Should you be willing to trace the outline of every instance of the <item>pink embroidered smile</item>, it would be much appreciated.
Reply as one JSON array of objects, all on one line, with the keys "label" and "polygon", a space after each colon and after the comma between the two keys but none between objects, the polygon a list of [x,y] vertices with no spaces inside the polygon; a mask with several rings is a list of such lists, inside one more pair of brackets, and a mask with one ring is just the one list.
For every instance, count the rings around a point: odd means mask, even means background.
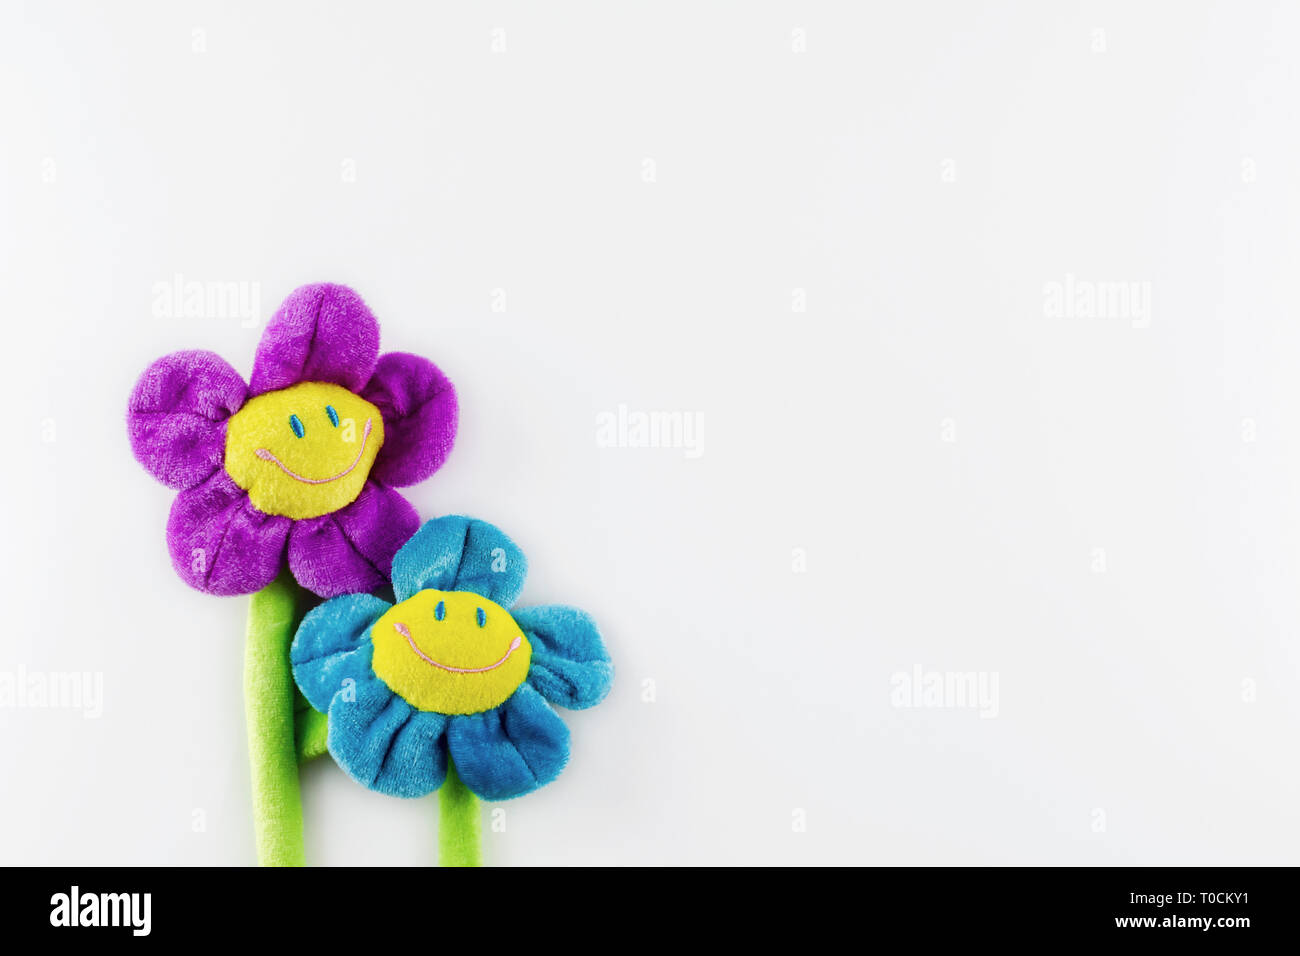
[{"label": "pink embroidered smile", "polygon": [[428,656],[417,646],[407,626],[400,622],[395,622],[394,627],[397,632],[405,638],[412,651],[423,660],[434,667],[453,673],[466,674],[485,673],[496,669],[503,665],[522,644],[522,636],[517,636],[512,640],[506,653],[497,661],[487,666],[475,668],[463,668],[446,665]]},{"label": "pink embroidered smile", "polygon": [[313,479],[302,476],[290,469],[272,453],[269,449],[261,448],[256,449],[255,453],[259,458],[274,463],[286,474],[297,481],[311,485],[321,485],[337,480],[351,473],[361,461],[368,440],[372,429],[372,419],[367,418],[363,433],[361,445],[357,455],[353,461],[347,468],[332,476],[320,479]]}]

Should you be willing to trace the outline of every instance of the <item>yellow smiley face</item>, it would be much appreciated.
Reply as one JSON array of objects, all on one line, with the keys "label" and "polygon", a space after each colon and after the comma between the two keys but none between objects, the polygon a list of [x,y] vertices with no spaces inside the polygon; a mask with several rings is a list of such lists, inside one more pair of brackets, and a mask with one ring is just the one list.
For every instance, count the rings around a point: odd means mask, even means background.
[{"label": "yellow smiley face", "polygon": [[470,714],[489,710],[505,702],[526,679],[531,661],[531,644],[506,609],[472,592],[425,590],[394,606],[372,626],[373,671],[392,690],[418,709],[446,714]]},{"label": "yellow smiley face", "polygon": [[311,518],[339,510],[358,498],[385,437],[381,413],[375,406],[339,385],[309,382],[254,397],[228,420],[225,453],[225,470],[239,487],[248,492],[252,505],[264,513],[298,519]]}]

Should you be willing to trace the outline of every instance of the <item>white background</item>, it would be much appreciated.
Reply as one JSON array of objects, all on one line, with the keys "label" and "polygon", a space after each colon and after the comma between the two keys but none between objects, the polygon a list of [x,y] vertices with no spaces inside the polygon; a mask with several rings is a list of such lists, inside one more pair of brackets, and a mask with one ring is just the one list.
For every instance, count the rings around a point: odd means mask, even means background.
[{"label": "white background", "polygon": [[[150,360],[180,347],[215,349],[247,375],[264,320],[297,284],[328,279],[355,286],[380,317],[384,347],[431,356],[459,387],[462,435],[445,469],[409,493],[422,515],[473,513],[504,527],[531,558],[524,603],[571,602],[596,615],[617,665],[616,688],[600,708],[572,715],[573,761],[554,785],[505,806],[506,832],[484,835],[491,863],[1293,864],[1298,834],[1300,486],[1297,265],[1300,260],[1300,12],[1281,3],[905,4],[665,3],[616,4],[5,4],[0,15],[0,319],[5,339],[1,671],[103,673],[103,712],[0,708],[0,862],[249,864],[254,858],[241,689],[244,600],[191,592],[171,571],[162,534],[172,495],[132,461],[122,419],[131,384]],[[365,792],[324,758],[303,774],[309,860],[322,864],[434,862],[436,805]],[[917,668],[998,676],[998,710],[894,707],[891,675]],[[184,280],[245,282],[261,294],[255,328],[226,315],[156,317],[155,286]],[[696,416],[701,449],[600,447],[595,421],[618,407]],[[1150,321],[1052,314],[1045,290],[1066,280],[1147,283]]]}]

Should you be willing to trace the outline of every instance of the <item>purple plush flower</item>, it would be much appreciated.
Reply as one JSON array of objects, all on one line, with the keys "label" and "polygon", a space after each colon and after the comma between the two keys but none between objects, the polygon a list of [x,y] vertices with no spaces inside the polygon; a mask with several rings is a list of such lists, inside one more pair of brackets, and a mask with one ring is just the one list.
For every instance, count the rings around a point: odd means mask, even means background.
[{"label": "purple plush flower", "polygon": [[168,548],[178,573],[189,585],[208,593],[226,595],[256,592],[273,580],[286,559],[298,582],[321,597],[372,591],[387,582],[394,553],[420,526],[415,509],[394,489],[423,481],[441,466],[454,443],[458,406],[452,383],[429,360],[405,353],[378,354],[379,328],[373,315],[355,291],[337,284],[313,284],[295,290],[272,317],[258,347],[249,386],[219,355],[204,351],[179,351],[156,361],[141,375],[128,404],[128,432],[136,459],[161,482],[179,491],[167,525]]}]

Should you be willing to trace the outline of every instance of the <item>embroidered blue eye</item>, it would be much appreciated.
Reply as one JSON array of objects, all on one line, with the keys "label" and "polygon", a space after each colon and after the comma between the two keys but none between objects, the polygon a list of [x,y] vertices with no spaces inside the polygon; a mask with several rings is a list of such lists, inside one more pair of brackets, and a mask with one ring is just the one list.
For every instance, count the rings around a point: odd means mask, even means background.
[{"label": "embroidered blue eye", "polygon": [[296,437],[303,438],[305,433],[305,429],[303,423],[296,414],[291,414],[289,422],[291,428]]},{"label": "embroidered blue eye", "polygon": [[446,611],[445,606],[445,602],[439,601],[435,608],[435,619],[439,621],[444,620]]},{"label": "embroidered blue eye", "polygon": [[326,410],[333,426],[338,427],[340,419],[337,410],[331,405],[327,405]]},{"label": "embroidered blue eye", "polygon": [[484,627],[486,623],[486,615],[484,609],[478,607],[477,612],[477,623],[480,628]]}]

